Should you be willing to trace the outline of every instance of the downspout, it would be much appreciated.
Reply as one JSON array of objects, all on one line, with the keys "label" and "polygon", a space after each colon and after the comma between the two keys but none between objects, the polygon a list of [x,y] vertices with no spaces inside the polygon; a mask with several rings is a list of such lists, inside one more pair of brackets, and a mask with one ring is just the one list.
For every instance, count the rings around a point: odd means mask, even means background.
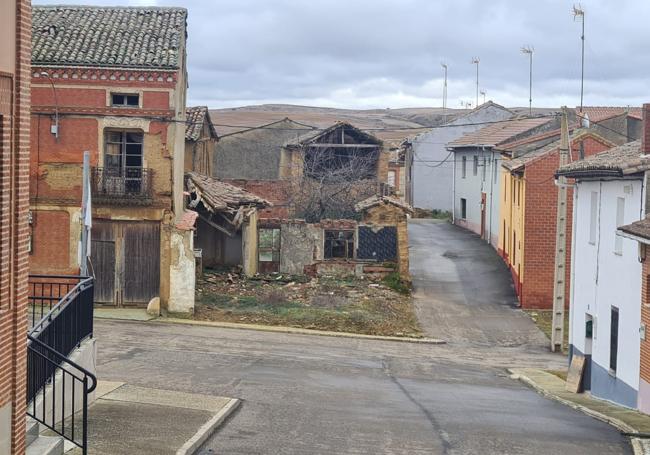
[{"label": "downspout", "polygon": [[457,176],[456,171],[456,157],[455,153],[452,148],[453,158],[453,168],[452,191],[452,224],[456,224],[456,207],[455,203],[456,199],[455,194],[456,196],[456,180]]}]

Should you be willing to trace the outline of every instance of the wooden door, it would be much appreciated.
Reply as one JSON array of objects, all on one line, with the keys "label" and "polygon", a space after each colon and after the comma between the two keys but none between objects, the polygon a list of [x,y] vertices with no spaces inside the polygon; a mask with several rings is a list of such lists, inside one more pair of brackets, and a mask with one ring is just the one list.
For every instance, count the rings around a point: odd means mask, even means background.
[{"label": "wooden door", "polygon": [[481,238],[485,238],[485,231],[486,209],[486,193],[481,193],[481,228],[480,232]]},{"label": "wooden door", "polygon": [[159,296],[160,270],[160,225],[156,223],[141,222],[137,223],[122,223],[122,243],[124,248],[122,274],[122,305],[146,305],[154,297]]},{"label": "wooden door", "polygon": [[122,222],[93,220],[91,243],[91,262],[95,278],[95,300],[98,304],[120,306],[136,305],[145,306],[152,297],[159,296],[160,270],[160,224],[155,222]]},{"label": "wooden door", "polygon": [[116,280],[115,269],[116,265],[115,246],[115,234],[112,223],[94,220],[91,235],[91,261],[92,271],[95,277],[95,287],[94,294],[95,302],[99,304],[116,305]]}]

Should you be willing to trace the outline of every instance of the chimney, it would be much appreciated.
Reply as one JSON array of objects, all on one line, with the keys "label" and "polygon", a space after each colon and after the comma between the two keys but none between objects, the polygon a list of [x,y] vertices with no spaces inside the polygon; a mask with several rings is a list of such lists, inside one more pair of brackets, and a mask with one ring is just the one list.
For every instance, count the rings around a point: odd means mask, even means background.
[{"label": "chimney", "polygon": [[643,104],[643,125],[641,125],[642,130],[641,135],[641,155],[650,155],[650,103]]}]

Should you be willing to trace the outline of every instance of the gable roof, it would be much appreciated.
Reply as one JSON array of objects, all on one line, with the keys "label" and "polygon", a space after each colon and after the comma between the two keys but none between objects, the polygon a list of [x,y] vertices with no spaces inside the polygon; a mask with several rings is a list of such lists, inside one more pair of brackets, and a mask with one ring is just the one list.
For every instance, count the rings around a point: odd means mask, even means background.
[{"label": "gable roof", "polygon": [[288,147],[304,146],[317,141],[320,137],[324,136],[337,129],[342,127],[352,130],[369,142],[374,144],[381,145],[382,141],[375,136],[358,128],[347,122],[338,122],[323,130],[316,130],[304,134],[292,140],[286,142],[284,145]]},{"label": "gable roof", "polygon": [[583,177],[620,177],[637,173],[650,169],[650,159],[646,155],[642,155],[640,141],[633,141],[610,149],[606,151],[566,165],[561,167],[556,174],[560,176],[572,177],[576,178]]},{"label": "gable roof", "polygon": [[478,130],[467,134],[449,143],[448,147],[452,148],[463,147],[495,147],[512,139],[521,134],[550,122],[553,118],[547,117],[531,118],[509,120],[496,122]]},{"label": "gable roof", "polygon": [[[640,107],[626,107],[604,106],[583,106],[583,112],[587,114],[591,122],[597,122],[621,115],[625,113],[630,117],[642,120],[642,112]],[[579,108],[576,108],[576,112],[579,113]]]},{"label": "gable roof", "polygon": [[412,213],[413,211],[411,206],[398,199],[394,197],[374,195],[370,197],[355,204],[355,210],[358,212],[362,212],[367,210],[373,207],[382,205],[386,204],[395,206],[407,213]]},{"label": "gable roof", "polygon": [[177,69],[181,66],[180,54],[183,50],[186,33],[187,10],[183,8],[66,6],[32,6],[32,65],[39,65],[136,68]]},{"label": "gable roof", "polygon": [[473,109],[458,116],[451,121],[450,124],[454,124],[459,121],[472,116],[477,113],[481,111],[491,107],[499,109],[513,116],[517,115],[513,111],[501,105],[490,100],[488,101],[474,108]]},{"label": "gable roof", "polygon": [[206,121],[208,122],[211,138],[218,138],[216,131],[209,115],[208,106],[197,106],[195,107],[190,107],[186,108],[186,127],[185,138],[189,141],[197,141],[200,137]]},{"label": "gable roof", "polygon": [[200,201],[208,211],[213,212],[230,211],[238,209],[240,206],[253,205],[259,207],[266,207],[271,205],[270,202],[247,191],[241,188],[207,176],[194,172],[188,172],[185,176],[186,186],[189,192],[194,193],[197,198],[194,208]]},{"label": "gable roof", "polygon": [[[558,139],[551,142],[546,142],[539,146],[526,151],[522,151],[520,155],[516,155],[512,160],[502,160],[502,166],[511,172],[521,171],[527,165],[546,155],[554,152],[559,149],[562,140]],[[589,130],[581,129],[575,132],[570,138],[571,144],[589,137],[609,147],[613,147],[614,144],[601,136]]]},{"label": "gable roof", "polygon": [[625,234],[627,234],[626,237],[631,237],[641,242],[641,243],[650,244],[649,239],[650,241],[650,219],[646,218],[645,219],[634,222],[630,224],[618,227],[618,230]]}]

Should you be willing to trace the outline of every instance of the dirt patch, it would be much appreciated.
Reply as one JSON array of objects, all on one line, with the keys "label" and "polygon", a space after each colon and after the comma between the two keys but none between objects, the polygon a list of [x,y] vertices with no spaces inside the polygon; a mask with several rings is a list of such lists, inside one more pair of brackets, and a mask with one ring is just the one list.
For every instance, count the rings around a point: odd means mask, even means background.
[{"label": "dirt patch", "polygon": [[249,279],[237,273],[207,270],[197,281],[195,319],[218,321],[288,326],[313,329],[351,332],[376,335],[422,337],[421,331],[409,296],[396,291],[381,283],[354,278],[340,278],[330,277],[310,278],[279,275],[268,275]]},{"label": "dirt patch", "polygon": [[[549,340],[551,339],[553,311],[551,310],[525,310],[525,311],[542,332],[547,336]],[[569,322],[569,312],[567,308],[564,314],[564,333],[563,352],[568,353]]]}]

